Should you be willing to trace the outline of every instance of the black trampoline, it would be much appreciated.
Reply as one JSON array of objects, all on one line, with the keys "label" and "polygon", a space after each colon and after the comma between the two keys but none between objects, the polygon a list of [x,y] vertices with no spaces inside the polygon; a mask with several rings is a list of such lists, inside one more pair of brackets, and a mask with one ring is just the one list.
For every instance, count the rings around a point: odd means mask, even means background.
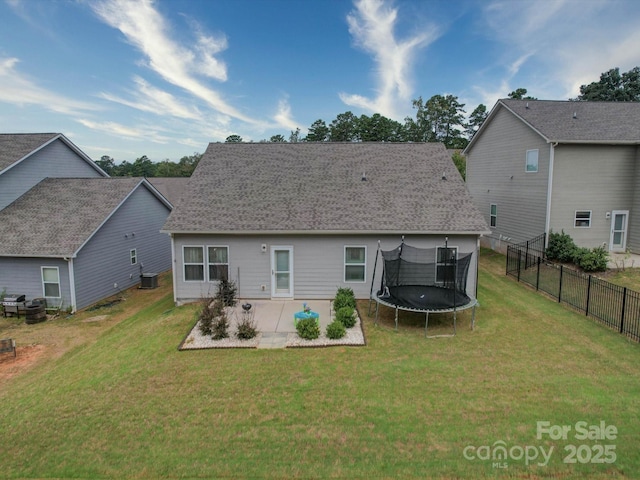
[{"label": "black trampoline", "polygon": [[[374,287],[372,282],[370,300],[376,301],[376,325],[378,320],[378,309],[381,304],[395,309],[395,328],[398,328],[398,310],[425,313],[425,336],[427,336],[429,313],[453,313],[453,336],[456,332],[456,315],[457,311],[473,308],[472,317],[472,329],[475,317],[476,299],[468,295],[466,288],[470,264],[474,253],[460,254],[456,247],[449,247],[446,237],[444,246],[433,248],[418,248],[405,244],[403,238],[402,243],[392,250],[383,251],[378,244],[378,253],[382,255],[383,265],[380,288],[373,295]],[[373,276],[375,282],[378,255],[377,254]]]}]

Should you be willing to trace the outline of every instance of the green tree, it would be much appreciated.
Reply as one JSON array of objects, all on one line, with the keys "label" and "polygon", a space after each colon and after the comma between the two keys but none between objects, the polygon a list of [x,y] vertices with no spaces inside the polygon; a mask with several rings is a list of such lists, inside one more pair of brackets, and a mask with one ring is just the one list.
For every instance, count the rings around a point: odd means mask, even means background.
[{"label": "green tree", "polygon": [[404,126],[398,122],[376,113],[370,117],[364,114],[359,117],[357,124],[357,138],[364,142],[399,142],[403,140],[404,132]]},{"label": "green tree", "polygon": [[243,143],[243,139],[240,135],[234,134],[229,136],[225,139],[225,143]]},{"label": "green tree", "polygon": [[276,135],[271,136],[269,142],[272,143],[286,143],[286,140],[284,136],[280,134]]},{"label": "green tree", "polygon": [[508,94],[508,97],[512,99],[529,100],[537,100],[537,98],[531,96],[527,96],[527,89],[523,88],[518,88],[515,90]]},{"label": "green tree", "polygon": [[464,180],[466,180],[466,158],[458,148],[452,153],[452,159],[454,164]]},{"label": "green tree", "polygon": [[296,128],[296,130],[290,132],[289,142],[292,143],[298,143],[300,140],[301,142],[300,135],[300,128]]},{"label": "green tree", "polygon": [[139,176],[147,177],[151,177],[155,176],[156,165],[145,155],[135,160],[131,167],[131,176],[141,177]]},{"label": "green tree", "polygon": [[308,133],[304,141],[311,142],[323,142],[328,140],[330,131],[326,124],[324,120],[318,119],[312,124],[308,130]]},{"label": "green tree", "polygon": [[635,67],[627,72],[620,74],[619,68],[617,67],[606,72],[602,73],[598,82],[594,82],[580,87],[580,94],[576,100],[585,101],[640,101],[640,67]]},{"label": "green tree", "polygon": [[351,142],[359,140],[358,135],[358,119],[351,111],[347,111],[338,115],[331,123],[329,129],[329,139],[333,142]]},{"label": "green tree", "polygon": [[178,176],[185,177],[189,177],[192,173],[198,164],[203,154],[195,152],[189,156],[183,156],[178,163]]},{"label": "green tree", "polygon": [[104,171],[109,175],[114,175],[114,171],[116,170],[116,167],[114,159],[107,155],[103,155],[100,160],[96,160],[95,163]]},{"label": "green tree", "polygon": [[484,104],[479,104],[472,112],[466,125],[466,131],[467,137],[470,141],[477,131],[482,125],[486,119],[488,115],[487,108]]},{"label": "green tree", "polygon": [[160,177],[176,177],[180,176],[179,173],[179,169],[178,165],[174,162],[170,161],[169,159],[165,159],[156,165],[155,176]]},{"label": "green tree", "polygon": [[459,102],[457,97],[452,95],[434,95],[427,102],[423,102],[422,96],[413,100],[413,106],[416,110],[416,119],[407,117],[405,127],[408,141],[423,142],[443,142],[447,148],[462,148],[466,145],[467,141],[462,135],[464,128],[464,105]]}]

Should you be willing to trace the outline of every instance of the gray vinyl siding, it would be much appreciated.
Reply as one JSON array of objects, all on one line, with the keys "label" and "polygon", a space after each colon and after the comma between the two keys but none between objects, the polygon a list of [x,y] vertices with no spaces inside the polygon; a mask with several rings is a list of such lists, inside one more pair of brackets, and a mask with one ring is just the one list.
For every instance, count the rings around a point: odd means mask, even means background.
[{"label": "gray vinyl siding", "polygon": [[[379,239],[383,250],[397,247],[401,241],[400,236],[340,235],[272,235],[256,236],[227,235],[223,236],[203,235],[174,235],[174,249],[175,261],[173,270],[176,300],[178,304],[196,300],[217,293],[217,282],[185,282],[183,271],[183,246],[205,246],[205,280],[206,276],[206,246],[229,246],[229,278],[238,283],[240,298],[271,298],[271,246],[293,246],[293,291],[295,299],[320,299],[333,298],[338,287],[351,287],[358,298],[369,298]],[[366,282],[344,282],[344,246],[366,246]],[[476,280],[477,236],[473,235],[449,236],[448,245],[458,247],[460,254],[475,252],[476,256],[472,262],[467,288],[470,295],[475,296]],[[445,236],[425,236],[405,236],[405,243],[420,247],[444,246]],[[378,258],[374,288],[378,288],[382,269],[381,258]],[[263,252],[262,245],[266,245],[266,252]]]},{"label": "gray vinyl siding", "polygon": [[[467,185],[476,205],[485,218],[486,222],[490,226],[490,204],[497,204],[497,226],[491,228],[493,238],[516,242],[527,240],[545,232],[550,148],[541,136],[505,109],[501,108],[486,126],[467,155]],[[529,173],[525,172],[526,150],[538,149],[538,173]]]},{"label": "gray vinyl siding", "polygon": [[[132,286],[140,284],[140,273],[157,273],[168,271],[171,267],[170,237],[159,232],[170,212],[144,185],[140,185],[80,251],[74,262],[77,308],[83,308]],[[129,252],[136,248],[138,265],[131,265]]]},{"label": "gray vinyl siding", "polygon": [[629,224],[629,230],[627,242],[627,246],[630,251],[634,253],[640,253],[640,164],[640,147],[635,147],[635,164],[636,166],[634,176],[634,192],[633,201],[630,213]]},{"label": "gray vinyl siding", "polygon": [[27,300],[44,297],[41,267],[58,267],[60,283],[61,296],[64,308],[68,307],[70,303],[69,270],[68,263],[62,259],[34,258],[16,258],[0,257],[0,292],[6,289],[6,293],[26,295]]},{"label": "gray vinyl siding", "polygon": [[[632,213],[634,191],[637,184],[635,176],[636,146],[570,145],[558,145],[555,150],[550,229],[555,232],[563,231],[572,237],[578,246],[593,248],[599,246],[609,248],[611,225],[611,220],[606,214],[616,210],[628,210]],[[574,218],[576,211],[592,211],[590,228],[576,228]]]},{"label": "gray vinyl siding", "polygon": [[72,178],[103,177],[100,173],[59,139],[58,139],[0,175],[0,209],[5,207],[45,178],[49,177],[62,178]]}]

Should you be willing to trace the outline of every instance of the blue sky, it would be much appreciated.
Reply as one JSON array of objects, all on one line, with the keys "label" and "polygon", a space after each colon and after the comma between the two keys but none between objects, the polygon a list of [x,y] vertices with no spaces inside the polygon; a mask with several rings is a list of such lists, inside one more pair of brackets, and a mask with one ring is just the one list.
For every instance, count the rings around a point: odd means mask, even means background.
[{"label": "blue sky", "polygon": [[329,123],[340,113],[351,110],[355,115],[379,113],[402,122],[406,116],[412,116],[412,99],[440,94],[456,94],[469,114],[480,102],[491,108],[497,99],[522,86],[538,99],[566,99],[578,95],[580,85],[598,80],[600,73],[617,66],[624,72],[640,64],[640,3],[636,0],[395,0],[0,0],[0,132],[62,132],[95,160],[107,154],[118,162],[146,155],[154,161],[179,160],[182,156],[204,151],[209,141],[223,141],[230,134],[240,134],[245,141],[259,141],[300,128],[303,134],[317,118]]}]

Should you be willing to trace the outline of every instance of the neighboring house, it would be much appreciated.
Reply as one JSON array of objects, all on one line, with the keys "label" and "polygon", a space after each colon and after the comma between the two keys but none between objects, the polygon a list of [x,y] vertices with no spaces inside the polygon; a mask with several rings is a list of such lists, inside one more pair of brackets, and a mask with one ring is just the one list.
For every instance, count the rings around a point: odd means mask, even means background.
[{"label": "neighboring house", "polygon": [[147,179],[170,203],[175,207],[186,190],[189,177],[147,177]]},{"label": "neighboring house", "polygon": [[640,103],[518,100],[504,99],[498,101],[481,127],[464,151],[467,157],[467,185],[476,205],[484,215],[491,228],[490,243],[493,248],[504,248],[504,242],[523,242],[544,233],[565,231],[581,247],[603,246],[611,252],[626,251],[640,252],[640,107]]},{"label": "neighboring house", "polygon": [[140,282],[141,273],[158,273],[171,269],[170,241],[160,230],[173,206],[148,182],[140,178],[48,178],[43,180],[0,212],[0,291],[25,295],[29,298],[47,297],[48,304],[75,309],[83,308]]},{"label": "neighboring house", "polygon": [[9,204],[45,178],[50,177],[66,178],[83,177],[109,177],[94,162],[63,135],[58,133],[45,133],[41,134],[0,134],[0,210]]},{"label": "neighboring house", "polygon": [[[175,302],[180,304],[215,294],[220,278],[236,281],[241,298],[325,299],[334,297],[337,287],[351,287],[358,298],[369,298],[379,241],[382,249],[398,247],[404,234],[406,243],[421,247],[453,248],[460,254],[474,252],[467,290],[475,297],[478,237],[489,231],[443,144],[393,143],[300,143],[210,144],[190,179],[186,192],[162,229],[171,235]],[[382,260],[378,259],[375,289],[379,283]]]}]

